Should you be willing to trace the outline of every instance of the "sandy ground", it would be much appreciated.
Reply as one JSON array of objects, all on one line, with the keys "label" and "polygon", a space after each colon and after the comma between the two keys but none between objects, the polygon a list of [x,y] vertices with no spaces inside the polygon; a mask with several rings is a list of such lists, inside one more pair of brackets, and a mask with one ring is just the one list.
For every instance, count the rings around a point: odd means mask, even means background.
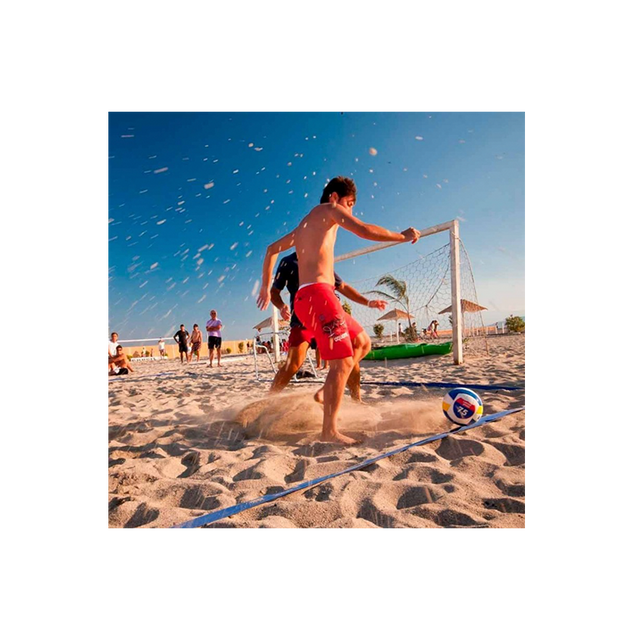
[{"label": "sandy ground", "polygon": [[[207,368],[205,361],[183,365],[176,361],[131,363],[136,373],[109,379],[109,526],[114,527],[169,527],[208,512],[284,490],[300,482],[336,472],[400,446],[452,428],[440,409],[444,389],[421,387],[386,387],[365,384],[378,381],[412,381],[524,385],[524,336],[503,335],[488,337],[489,355],[467,355],[464,365],[454,366],[450,355],[384,362],[363,362],[363,406],[345,396],[340,417],[341,430],[363,442],[350,448],[318,442],[323,410],[311,399],[318,383],[291,384],[281,396],[267,396],[271,375],[264,355],[260,370],[264,382],[257,382],[252,357],[223,358],[222,367]],[[321,484],[213,523],[210,527],[524,527],[525,517],[525,411],[456,436],[408,450]],[[524,405],[524,391],[480,391],[486,415]]]}]

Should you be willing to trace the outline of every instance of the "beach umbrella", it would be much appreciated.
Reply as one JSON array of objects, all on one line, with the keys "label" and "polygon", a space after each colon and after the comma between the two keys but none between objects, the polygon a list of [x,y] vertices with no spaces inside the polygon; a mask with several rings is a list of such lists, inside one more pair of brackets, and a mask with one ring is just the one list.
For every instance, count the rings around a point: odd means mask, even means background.
[{"label": "beach umbrella", "polygon": [[[472,302],[462,298],[461,303],[461,309],[463,313],[467,312],[472,313],[477,312],[488,309],[484,307]],[[452,306],[450,306],[438,313],[441,314],[450,313],[452,310]]]},{"label": "beach umbrella", "polygon": [[394,308],[376,320],[383,321],[396,320],[396,332],[397,342],[399,342],[399,331],[397,321],[403,319],[408,320],[414,317],[414,316],[400,309]]},{"label": "beach umbrella", "polygon": [[[267,328],[273,328],[273,318],[270,316],[253,327],[254,329],[259,330]],[[289,326],[289,322],[284,320],[280,318],[278,321],[279,327],[284,327]]]},{"label": "beach umbrella", "polygon": [[[464,336],[464,313],[473,313],[478,312],[483,310],[487,310],[486,308],[477,304],[472,302],[465,299],[461,299],[462,321],[462,330]],[[438,313],[441,314],[450,313],[452,310],[452,305]]]},{"label": "beach umbrella", "polygon": [[414,317],[414,316],[404,311],[395,308],[378,318],[378,321],[392,320],[409,319]]}]

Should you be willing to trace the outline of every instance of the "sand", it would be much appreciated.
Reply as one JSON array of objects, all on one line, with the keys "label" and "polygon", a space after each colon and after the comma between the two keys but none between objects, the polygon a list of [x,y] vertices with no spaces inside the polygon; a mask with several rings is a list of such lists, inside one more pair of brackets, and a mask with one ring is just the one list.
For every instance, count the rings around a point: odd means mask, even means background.
[{"label": "sand", "polygon": [[[318,441],[323,409],[312,400],[318,383],[291,384],[280,396],[266,395],[270,383],[256,381],[253,357],[223,357],[222,367],[208,368],[205,361],[183,365],[178,361],[134,362],[135,374],[109,379],[109,526],[114,527],[170,527],[211,511],[281,491],[297,483],[337,472],[390,450],[452,428],[440,409],[444,389],[421,387],[387,387],[363,384],[363,406],[344,397],[340,420],[341,430],[362,442],[350,448]],[[213,523],[209,527],[321,527],[325,528],[422,527],[524,528],[525,518],[525,411],[473,430],[391,456],[369,466]],[[488,337],[489,354],[467,356],[463,365],[454,366],[450,355],[384,362],[363,362],[362,381],[437,381],[470,384],[524,385],[524,335],[500,335]],[[485,415],[524,405],[524,391],[479,391],[485,406]],[[265,355],[261,357],[261,378],[271,379]]]}]

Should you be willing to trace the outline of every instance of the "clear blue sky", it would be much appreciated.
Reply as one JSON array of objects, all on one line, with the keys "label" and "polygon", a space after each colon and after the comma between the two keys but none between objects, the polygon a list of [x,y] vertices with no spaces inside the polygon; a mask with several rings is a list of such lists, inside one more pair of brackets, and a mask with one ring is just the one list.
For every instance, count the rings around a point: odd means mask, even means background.
[{"label": "clear blue sky", "polygon": [[[411,226],[422,228],[458,217],[461,236],[472,262],[479,302],[489,309],[483,314],[486,325],[504,319],[508,314],[524,315],[524,113],[110,113],[109,121],[109,331],[118,331],[122,340],[174,335],[180,324],[204,326],[213,307],[225,324],[224,339],[252,338],[252,326],[268,315],[255,307],[255,289],[267,245],[292,228],[319,200],[323,187],[335,175],[351,176],[356,182],[359,196],[354,211],[366,221],[399,231]],[[400,258],[379,252],[367,257],[367,268],[380,272],[406,263],[446,242],[444,237],[423,239]],[[340,229],[336,246],[336,255],[365,246],[368,242]],[[359,275],[353,266],[345,265],[336,270],[349,281]]]}]

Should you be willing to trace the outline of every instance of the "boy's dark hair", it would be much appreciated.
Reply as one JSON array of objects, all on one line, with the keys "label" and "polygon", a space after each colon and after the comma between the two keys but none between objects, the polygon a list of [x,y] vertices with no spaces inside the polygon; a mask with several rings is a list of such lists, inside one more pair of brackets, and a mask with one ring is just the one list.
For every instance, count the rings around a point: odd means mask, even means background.
[{"label": "boy's dark hair", "polygon": [[198,328],[198,324],[194,324],[193,326],[194,328]]},{"label": "boy's dark hair", "polygon": [[356,199],[357,193],[355,182],[351,179],[343,176],[339,176],[332,179],[325,187],[323,191],[320,203],[328,203],[330,195],[334,192],[336,192],[340,198],[348,196],[352,196]]}]

